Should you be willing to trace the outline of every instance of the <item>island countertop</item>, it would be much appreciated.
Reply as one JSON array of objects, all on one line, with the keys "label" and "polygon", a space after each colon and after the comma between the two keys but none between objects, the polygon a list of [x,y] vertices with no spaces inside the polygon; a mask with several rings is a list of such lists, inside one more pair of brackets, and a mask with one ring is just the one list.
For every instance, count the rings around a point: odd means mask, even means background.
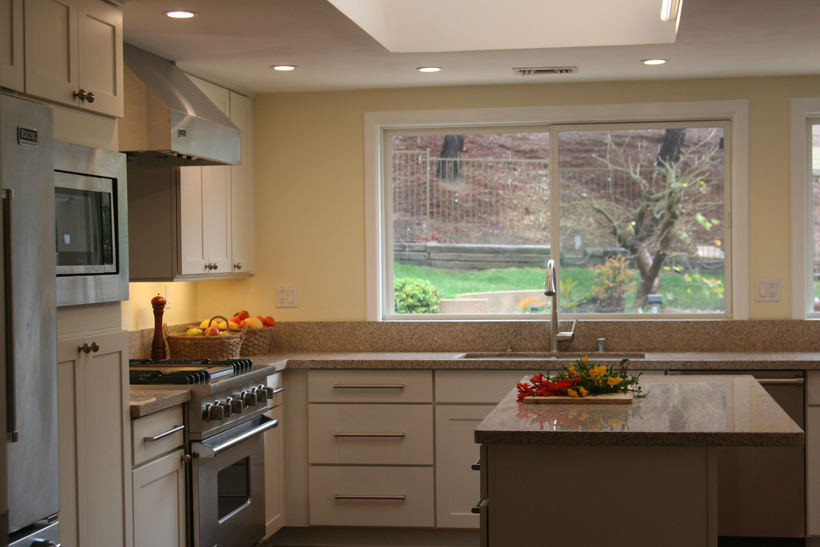
[{"label": "island countertop", "polygon": [[474,434],[475,442],[480,444],[547,445],[720,446],[762,446],[779,447],[800,446],[804,445],[804,432],[781,408],[751,375],[714,376],[659,376],[641,377],[641,383],[647,397],[635,400],[632,405],[582,404],[571,405],[561,404],[542,405],[517,403],[517,392],[514,388],[479,425]]}]

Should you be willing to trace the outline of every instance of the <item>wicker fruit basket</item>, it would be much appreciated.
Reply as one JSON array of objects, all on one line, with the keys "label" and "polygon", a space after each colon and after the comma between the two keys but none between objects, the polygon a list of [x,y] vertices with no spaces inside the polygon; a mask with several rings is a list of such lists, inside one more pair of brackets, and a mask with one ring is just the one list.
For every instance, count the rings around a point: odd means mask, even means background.
[{"label": "wicker fruit basket", "polygon": [[[231,331],[231,334],[222,334],[218,336],[189,336],[185,334],[172,334],[168,332],[167,325],[163,324],[163,329],[169,348],[170,358],[177,359],[201,359],[218,360],[239,358],[240,350],[244,340],[247,327],[240,331]],[[221,316],[214,316],[208,324],[213,325],[216,319],[221,319],[227,323],[227,319]]]},{"label": "wicker fruit basket", "polygon": [[[246,325],[246,329],[244,340],[241,345],[240,352],[240,356],[249,356],[267,353],[269,349],[273,335],[273,327],[263,328],[254,328],[248,329]],[[232,329],[231,332],[239,332]]]}]

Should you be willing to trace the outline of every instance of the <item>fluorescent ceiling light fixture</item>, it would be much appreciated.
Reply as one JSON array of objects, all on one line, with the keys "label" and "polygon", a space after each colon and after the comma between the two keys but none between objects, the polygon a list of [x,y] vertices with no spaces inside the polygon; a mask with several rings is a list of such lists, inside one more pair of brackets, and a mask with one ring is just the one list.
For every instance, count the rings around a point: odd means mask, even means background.
[{"label": "fluorescent ceiling light fixture", "polygon": [[660,18],[662,22],[667,22],[671,20],[677,19],[680,6],[683,0],[662,0],[662,5],[660,14]]},{"label": "fluorescent ceiling light fixture", "polygon": [[296,69],[298,67],[295,65],[275,65],[270,67],[274,69],[274,70],[279,71],[292,71]]},{"label": "fluorescent ceiling light fixture", "polygon": [[601,0],[425,0],[327,0],[392,53],[408,53],[503,50],[636,45],[675,43],[676,26],[662,21],[658,18],[660,0],[635,0],[623,1]]},{"label": "fluorescent ceiling light fixture", "polygon": [[178,19],[184,19],[191,18],[195,17],[199,15],[199,13],[191,11],[179,10],[168,11],[164,12],[168,17]]},{"label": "fluorescent ceiling light fixture", "polygon": [[431,73],[438,72],[442,70],[442,68],[440,67],[429,66],[427,67],[418,67],[416,70],[420,72]]},{"label": "fluorescent ceiling light fixture", "polygon": [[666,63],[667,61],[664,59],[646,59],[641,61],[643,64],[648,65],[661,65]]}]

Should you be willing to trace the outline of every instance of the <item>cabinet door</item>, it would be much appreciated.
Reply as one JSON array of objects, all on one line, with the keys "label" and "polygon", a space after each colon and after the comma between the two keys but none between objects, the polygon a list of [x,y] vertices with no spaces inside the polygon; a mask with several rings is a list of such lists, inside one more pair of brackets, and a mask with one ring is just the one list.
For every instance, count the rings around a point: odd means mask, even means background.
[{"label": "cabinet door", "polygon": [[[806,410],[805,437],[806,443],[806,471],[807,535],[812,536],[820,536],[820,406],[809,406]],[[817,396],[810,391],[810,397]]]},{"label": "cabinet door", "polygon": [[[60,493],[61,529],[67,529],[62,541],[64,546],[101,547],[116,544],[131,546],[131,503],[129,409],[127,368],[128,334],[124,331],[115,333],[58,342],[58,364],[60,468]],[[85,344],[98,349],[87,354],[77,349]]]},{"label": "cabinet door", "polygon": [[440,528],[479,528],[479,516],[470,511],[480,497],[480,473],[470,468],[479,457],[479,445],[474,442],[473,432],[476,427],[489,413],[495,407],[491,405],[480,405],[460,406],[436,405],[436,525]]},{"label": "cabinet door", "polygon": [[241,131],[241,147],[242,159],[241,164],[230,168],[231,180],[232,242],[231,246],[232,258],[232,272],[237,273],[255,273],[255,225],[253,155],[253,101],[247,97],[231,92],[230,96],[231,120]]},{"label": "cabinet door", "polygon": [[123,71],[122,36],[123,20],[122,11],[113,5],[97,0],[80,0],[79,23],[79,87],[94,94],[95,98],[93,102],[81,102],[82,106],[92,111],[117,117],[124,117],[123,88]]},{"label": "cabinet door", "polygon": [[0,85],[20,92],[24,91],[25,76],[24,71],[23,24],[23,0],[0,0]]},{"label": "cabinet door", "polygon": [[79,101],[72,96],[79,88],[78,47],[78,0],[24,0],[25,54],[25,67],[26,93],[61,103],[79,105]]},{"label": "cabinet door", "polygon": [[283,444],[283,406],[277,406],[267,413],[268,417],[279,420],[279,426],[264,433],[265,437],[265,498],[266,528],[265,537],[272,535],[282,527],[284,522],[284,484],[283,475],[284,471]]},{"label": "cabinet door", "polygon": [[185,275],[201,275],[210,271],[205,268],[207,261],[207,251],[205,245],[204,228],[202,172],[203,167],[180,167],[180,190],[180,227],[179,238],[180,274]]},{"label": "cabinet door", "polygon": [[185,495],[185,471],[182,459],[185,450],[179,449],[159,459],[133,470],[134,518],[134,547],[174,546],[185,547],[186,542]]},{"label": "cabinet door", "polygon": [[202,200],[204,227],[204,236],[207,260],[214,268],[206,271],[212,274],[231,274],[231,203],[230,168],[221,166],[202,167]]}]

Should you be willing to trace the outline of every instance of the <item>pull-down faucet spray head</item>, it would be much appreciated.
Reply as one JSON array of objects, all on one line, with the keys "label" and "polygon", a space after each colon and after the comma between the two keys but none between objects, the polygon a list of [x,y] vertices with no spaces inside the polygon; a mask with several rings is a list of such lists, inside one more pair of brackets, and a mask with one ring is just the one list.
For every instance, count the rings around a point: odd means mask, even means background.
[{"label": "pull-down faucet spray head", "polygon": [[555,277],[555,263],[553,259],[550,259],[547,264],[547,274],[545,288],[545,296],[556,296]]}]

